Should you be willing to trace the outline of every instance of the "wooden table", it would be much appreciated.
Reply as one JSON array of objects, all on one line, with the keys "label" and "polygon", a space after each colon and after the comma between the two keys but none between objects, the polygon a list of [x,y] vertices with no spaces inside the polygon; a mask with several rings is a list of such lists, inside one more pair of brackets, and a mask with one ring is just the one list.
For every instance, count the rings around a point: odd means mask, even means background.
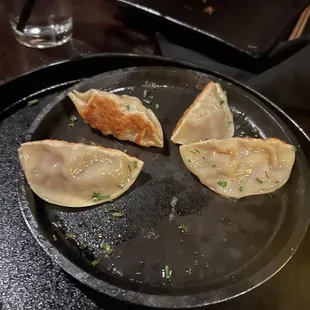
[{"label": "wooden table", "polygon": [[3,2],[0,2],[0,36],[1,40],[0,51],[0,84],[32,69],[54,62],[75,57],[79,55],[103,52],[122,52],[144,54],[156,54],[156,47],[151,33],[143,33],[134,26],[127,26],[131,24],[123,10],[117,7],[116,0],[93,0],[89,1],[79,0],[72,0],[73,6],[73,16],[74,22],[73,39],[68,43],[60,47],[42,50],[28,48],[23,46],[16,41],[9,23],[8,18]]}]

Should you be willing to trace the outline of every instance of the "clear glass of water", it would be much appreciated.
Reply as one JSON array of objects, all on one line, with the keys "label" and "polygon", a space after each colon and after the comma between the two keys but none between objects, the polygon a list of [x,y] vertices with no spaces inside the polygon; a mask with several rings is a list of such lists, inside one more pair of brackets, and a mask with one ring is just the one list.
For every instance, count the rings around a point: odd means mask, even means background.
[{"label": "clear glass of water", "polygon": [[10,22],[16,39],[22,44],[29,47],[42,49],[61,45],[67,42],[72,37],[72,5],[71,0],[5,0],[5,4],[8,12]]}]

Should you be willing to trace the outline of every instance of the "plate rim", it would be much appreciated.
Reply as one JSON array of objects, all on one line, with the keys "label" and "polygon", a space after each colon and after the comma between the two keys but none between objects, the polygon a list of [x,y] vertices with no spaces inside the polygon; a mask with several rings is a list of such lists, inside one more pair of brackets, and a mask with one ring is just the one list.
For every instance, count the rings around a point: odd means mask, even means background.
[{"label": "plate rim", "polygon": [[[125,301],[141,305],[170,308],[192,307],[208,305],[222,302],[237,297],[246,293],[265,282],[283,268],[293,255],[302,241],[307,229],[309,221],[309,215],[302,217],[297,221],[298,227],[294,229],[284,248],[283,247],[276,257],[262,269],[242,282],[249,282],[248,279],[252,279],[253,283],[250,288],[244,289],[238,289],[239,293],[226,298],[222,298],[215,291],[190,295],[180,295],[176,296],[170,295],[159,295],[149,294],[126,290],[122,289],[104,281],[96,278],[81,269],[59,252],[57,248],[53,246],[51,242],[47,240],[41,232],[39,226],[34,217],[26,197],[25,180],[23,171],[18,163],[16,172],[17,188],[24,195],[18,195],[19,205],[21,211],[24,219],[29,229],[36,240],[43,249],[62,269],[82,283],[87,285],[96,290],[109,296]],[[202,72],[196,69],[174,68],[170,66],[157,66],[143,67],[140,66],[128,68],[118,69],[104,72],[98,75],[108,75],[125,72],[132,70],[151,69],[170,69],[187,70],[206,75],[216,77],[236,85],[261,101],[267,108],[270,103],[282,112],[279,108],[263,96],[244,85],[224,76],[205,69]],[[26,140],[30,138],[32,130],[41,119],[59,102],[60,98],[65,98],[68,91],[75,88],[85,81],[83,81],[63,91],[52,100],[39,114],[35,119],[30,127],[26,136]],[[295,244],[293,249],[287,255],[283,255],[287,247],[291,248],[291,243]],[[309,142],[309,138],[299,126],[293,123],[302,132]],[[266,272],[270,276],[260,278],[262,271]],[[196,298],[204,301],[198,303],[195,300]],[[215,297],[207,299],[208,294]],[[273,263],[279,267],[274,268],[272,263]],[[278,116],[274,111],[272,116]],[[272,272],[268,271],[270,269],[276,270]],[[300,140],[293,134],[296,140]],[[298,239],[297,247],[295,239]],[[238,287],[242,283],[238,281]],[[278,260],[281,256],[283,260]],[[278,261],[277,265],[273,262]],[[304,208],[304,212],[308,211]],[[234,288],[233,284],[230,288]],[[108,288],[103,290],[101,288]]]}]

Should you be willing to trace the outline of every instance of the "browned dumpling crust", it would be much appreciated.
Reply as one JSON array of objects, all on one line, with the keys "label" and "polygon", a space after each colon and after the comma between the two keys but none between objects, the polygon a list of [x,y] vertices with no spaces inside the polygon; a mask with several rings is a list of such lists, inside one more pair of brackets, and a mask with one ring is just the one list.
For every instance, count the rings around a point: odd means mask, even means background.
[{"label": "browned dumpling crust", "polygon": [[128,140],[145,147],[149,147],[153,146],[162,148],[164,144],[163,139],[163,133],[161,125],[159,121],[151,109],[146,108],[138,98],[125,95],[120,96],[99,90],[91,89],[84,93],[76,91],[71,91],[68,95],[75,105],[82,118],[92,127],[101,131],[103,135],[112,135],[120,140]]}]

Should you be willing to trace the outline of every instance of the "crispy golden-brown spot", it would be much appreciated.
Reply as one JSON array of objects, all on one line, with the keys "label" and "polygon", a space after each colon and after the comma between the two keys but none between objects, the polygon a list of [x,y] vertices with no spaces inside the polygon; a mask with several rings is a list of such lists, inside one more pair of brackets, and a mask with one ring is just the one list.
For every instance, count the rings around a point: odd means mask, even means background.
[{"label": "crispy golden-brown spot", "polygon": [[140,115],[132,113],[124,113],[117,105],[113,99],[96,95],[93,95],[84,109],[82,117],[94,128],[100,130],[105,135],[113,134],[116,138],[121,139],[122,136],[133,128],[136,130],[136,136],[134,142],[140,145],[147,146],[155,145],[153,141],[145,142],[142,141],[143,137],[148,134],[155,140],[157,140],[154,127],[152,123],[143,119]]}]

